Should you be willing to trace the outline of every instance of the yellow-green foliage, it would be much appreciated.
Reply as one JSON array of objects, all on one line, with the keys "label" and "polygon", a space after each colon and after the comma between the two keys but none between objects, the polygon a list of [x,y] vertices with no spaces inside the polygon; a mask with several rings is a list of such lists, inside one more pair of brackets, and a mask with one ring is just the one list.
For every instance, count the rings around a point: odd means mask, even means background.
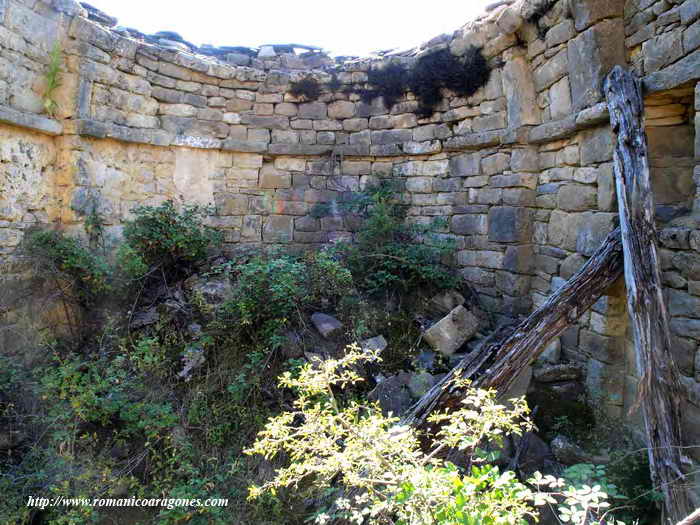
[{"label": "yellow-green foliage", "polygon": [[49,55],[49,61],[45,75],[46,86],[43,99],[44,109],[47,115],[53,117],[58,109],[58,105],[54,97],[55,90],[60,87],[61,83],[60,76],[63,59],[60,43],[56,42]]},{"label": "yellow-green foliage", "polygon": [[[511,409],[497,403],[495,391],[470,389],[467,384],[461,408],[451,413],[435,413],[429,421],[440,428],[429,453],[421,448],[419,433],[414,428],[399,425],[398,419],[383,416],[377,405],[343,400],[337,392],[362,380],[356,371],[363,362],[377,359],[376,355],[365,353],[356,347],[349,347],[344,357],[306,365],[296,373],[286,372],[280,379],[280,386],[293,389],[298,393],[292,410],[271,418],[247,453],[264,455],[268,460],[281,453],[290,459],[289,465],[278,470],[274,479],[260,486],[249,488],[251,498],[286,487],[315,496],[325,493],[339,480],[344,490],[329,509],[324,509],[316,515],[316,523],[323,524],[335,517],[347,518],[353,523],[398,523],[406,525],[526,523],[526,518],[536,516],[536,506],[556,502],[558,497],[566,498],[560,514],[576,524],[590,523],[597,513],[608,505],[605,494],[598,487],[568,488],[562,493],[564,482],[553,477],[537,475],[527,484],[518,481],[514,473],[487,464],[479,445],[486,441],[499,443],[506,434],[520,434],[531,427],[527,417],[528,409],[523,399],[513,399]],[[463,471],[438,456],[447,448],[462,450],[470,459],[471,467]]]}]

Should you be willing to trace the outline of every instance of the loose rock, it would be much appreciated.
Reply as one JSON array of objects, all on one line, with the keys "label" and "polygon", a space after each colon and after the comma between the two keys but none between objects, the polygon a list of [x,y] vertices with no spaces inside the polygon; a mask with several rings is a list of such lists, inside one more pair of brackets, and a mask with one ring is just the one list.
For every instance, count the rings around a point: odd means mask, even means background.
[{"label": "loose rock", "polygon": [[130,328],[135,329],[141,328],[147,326],[154,324],[161,318],[155,306],[147,310],[136,312],[132,318],[130,324]]},{"label": "loose rock", "polygon": [[445,375],[443,374],[435,375],[425,372],[412,375],[408,385],[408,388],[414,399],[419,399],[424,395]]},{"label": "loose rock", "polygon": [[445,355],[451,355],[465,342],[476,333],[478,326],[478,319],[464,307],[460,305],[455,308],[447,315],[437,323],[424,332],[423,337],[435,350]]},{"label": "loose rock", "polygon": [[382,352],[388,345],[386,339],[381,335],[362,341],[360,344],[361,349],[365,352],[376,351]]},{"label": "loose rock", "polygon": [[604,464],[609,462],[610,458],[606,456],[589,454],[567,437],[562,435],[557,435],[551,443],[551,448],[554,455],[558,461],[567,465],[571,465],[579,463],[585,463]]},{"label": "loose rock", "polygon": [[327,314],[317,312],[311,315],[311,320],[315,327],[322,336],[327,339],[338,333],[342,328],[342,324],[339,320],[332,316]]},{"label": "loose rock", "polygon": [[519,467],[526,475],[530,475],[536,471],[543,471],[547,463],[552,461],[554,457],[550,448],[541,438],[532,432],[525,433],[525,439],[522,450],[520,454]]},{"label": "loose rock", "polygon": [[197,294],[201,296],[208,305],[217,306],[225,301],[232,294],[232,286],[228,279],[218,279],[206,280],[197,274],[185,280],[183,284],[185,289],[192,295]]}]

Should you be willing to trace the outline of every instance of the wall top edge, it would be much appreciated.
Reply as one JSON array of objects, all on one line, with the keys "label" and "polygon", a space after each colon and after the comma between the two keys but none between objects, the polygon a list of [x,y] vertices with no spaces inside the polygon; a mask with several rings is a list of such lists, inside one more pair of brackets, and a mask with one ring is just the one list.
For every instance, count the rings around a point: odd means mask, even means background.
[{"label": "wall top edge", "polygon": [[80,3],[75,0],[39,0],[56,11],[90,24],[103,33],[105,37],[120,43],[114,48],[128,48],[137,45],[142,52],[150,52],[163,59],[210,74],[226,69],[234,71],[242,67],[264,71],[275,69],[303,72],[320,71],[366,71],[374,64],[392,60],[410,61],[440,49],[449,48],[456,55],[462,54],[468,45],[483,47],[491,40],[514,33],[539,9],[552,4],[552,0],[502,0],[489,5],[485,13],[468,22],[451,34],[442,34],[411,49],[391,52],[383,56],[369,57],[328,57],[321,47],[298,44],[273,44],[252,48],[241,46],[196,46],[188,42],[175,31],[163,31],[150,36],[135,29],[117,25],[117,19],[85,3]]}]

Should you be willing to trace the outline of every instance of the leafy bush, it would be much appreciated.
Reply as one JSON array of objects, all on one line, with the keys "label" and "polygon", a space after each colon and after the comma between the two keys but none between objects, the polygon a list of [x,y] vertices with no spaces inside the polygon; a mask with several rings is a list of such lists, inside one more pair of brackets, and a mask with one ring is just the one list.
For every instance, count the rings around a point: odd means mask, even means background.
[{"label": "leafy bush", "polygon": [[439,225],[435,223],[428,226],[406,224],[403,208],[395,201],[390,187],[385,185],[369,189],[366,201],[360,200],[356,202],[357,209],[365,218],[362,229],[358,233],[354,243],[343,242],[336,245],[335,250],[352,273],[358,285],[370,293],[374,293],[392,288],[407,292],[427,287],[442,289],[455,287],[459,281],[456,273],[442,263],[442,259],[454,251],[454,241],[437,238],[428,231]]},{"label": "leafy bush", "polygon": [[219,312],[219,320],[224,323],[225,329],[247,337],[249,341],[259,342],[275,349],[281,342],[280,336],[283,329],[292,326],[302,319],[304,310],[311,306],[336,309],[340,315],[350,322],[357,305],[361,302],[356,290],[351,272],[329,251],[307,253],[303,259],[288,255],[258,255],[245,262],[230,267],[234,283],[232,297],[223,304]]},{"label": "leafy bush", "polygon": [[[28,523],[33,510],[26,507],[27,495],[59,495],[66,498],[122,497],[217,498],[227,497],[232,480],[225,463],[218,464],[220,451],[202,445],[197,439],[197,431],[185,432],[184,425],[197,425],[197,429],[211,429],[224,423],[230,431],[224,442],[228,448],[232,443],[231,437],[240,432],[240,425],[231,421],[231,417],[209,406],[203,419],[190,418],[191,411],[181,409],[183,401],[172,384],[174,372],[173,360],[164,358],[172,349],[153,336],[135,341],[133,345],[125,341],[116,349],[103,348],[103,355],[56,354],[46,368],[34,371],[40,379],[40,393],[47,407],[47,413],[32,418],[38,429],[39,439],[16,465],[7,465],[0,457],[0,485],[7,497],[0,505],[0,522]],[[223,507],[174,507],[148,510],[148,522],[164,525],[184,522],[223,525],[229,522],[229,510]],[[102,509],[85,507],[67,508],[45,509],[41,523],[68,524],[93,522],[105,517]],[[202,385],[192,385],[194,391],[202,389]],[[3,388],[0,376],[0,400]],[[228,400],[224,391],[220,398]]]},{"label": "leafy bush", "polygon": [[64,358],[57,356],[42,378],[45,395],[58,402],[64,401],[70,405],[71,410],[67,413],[83,422],[92,422],[106,424],[122,409],[127,400],[124,393],[126,385],[125,381],[127,372],[120,367],[100,360],[86,360],[75,355]]},{"label": "leafy bush", "polygon": [[308,291],[307,302],[316,305],[337,307],[343,300],[357,295],[352,274],[333,254],[325,250],[309,253],[306,257],[307,272],[306,277]]},{"label": "leafy bush", "polygon": [[621,518],[629,522],[636,522],[642,525],[650,525],[654,523],[658,523],[660,511],[660,504],[663,500],[663,494],[654,486],[650,473],[648,451],[643,447],[631,451],[627,450],[614,451],[611,463],[606,468],[605,475],[609,482],[620,488],[619,492],[625,497],[625,503],[619,514]]},{"label": "leafy bush", "polygon": [[121,261],[136,257],[141,259],[132,264],[132,271],[141,271],[145,268],[161,267],[166,274],[180,271],[193,263],[206,257],[208,248],[221,242],[222,234],[213,228],[204,224],[205,217],[212,211],[207,208],[197,205],[185,205],[180,212],[175,207],[172,201],[167,201],[159,206],[140,206],[134,209],[135,218],[125,223],[124,236],[129,251],[123,254]]},{"label": "leafy bush", "polygon": [[[556,496],[566,496],[566,502],[560,510],[578,524],[587,523],[594,512],[607,507],[606,496],[599,487],[569,488],[563,493],[540,488],[561,488],[564,481],[538,475],[532,481],[533,489],[518,481],[513,472],[500,472],[497,467],[483,464],[484,454],[478,446],[486,440],[501,444],[504,434],[520,434],[529,428],[529,422],[522,419],[529,412],[523,399],[513,399],[511,411],[497,403],[495,391],[467,390],[461,408],[449,413],[435,413],[429,421],[438,428],[434,442],[426,453],[423,449],[416,429],[397,425],[398,419],[384,417],[376,404],[366,404],[341,398],[341,390],[362,381],[354,370],[357,364],[377,358],[356,347],[350,347],[344,357],[304,366],[295,374],[288,372],[280,377],[280,386],[293,389],[298,393],[292,410],[271,418],[247,454],[258,454],[270,459],[280,454],[289,458],[290,464],[276,471],[274,479],[260,486],[251,486],[249,497],[254,499],[284,487],[292,487],[301,494],[312,497],[335,492],[333,507],[318,512],[314,522],[322,524],[336,517],[347,519],[352,523],[363,524],[368,517],[372,523],[397,523],[408,525],[483,523],[522,523],[528,517],[536,517],[535,504],[556,503]],[[439,452],[454,447],[469,457],[469,467],[463,471],[439,457]]]},{"label": "leafy bush", "polygon": [[68,237],[58,231],[35,231],[28,234],[25,243],[27,253],[38,261],[43,271],[43,275],[53,275],[59,278],[67,278],[72,284],[78,300],[84,304],[88,304],[94,301],[99,295],[109,291],[110,287],[109,283],[110,273],[109,267],[103,259],[89,251],[79,239]]},{"label": "leafy bush", "polygon": [[262,340],[270,342],[274,348],[279,344],[278,336],[281,329],[289,324],[291,319],[306,298],[306,268],[304,264],[290,256],[269,257],[261,255],[236,268],[236,281],[232,297],[222,306],[222,317],[229,322],[229,327],[243,332],[254,340]]}]

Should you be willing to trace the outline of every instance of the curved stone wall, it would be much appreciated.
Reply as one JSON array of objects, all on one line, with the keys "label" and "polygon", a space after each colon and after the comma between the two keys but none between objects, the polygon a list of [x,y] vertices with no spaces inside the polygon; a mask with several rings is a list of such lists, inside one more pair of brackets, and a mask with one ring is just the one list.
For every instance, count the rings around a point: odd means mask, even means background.
[{"label": "curved stone wall", "polygon": [[[545,0],[508,1],[451,35],[444,35],[411,52],[386,59],[410,63],[423,54],[443,47],[460,56],[472,45],[481,47],[493,70],[488,84],[466,100],[448,93],[430,118],[418,117],[416,98],[410,95],[388,109],[379,98],[368,105],[344,88],[362,88],[377,60],[354,60],[338,68],[298,69],[306,64],[294,55],[260,56],[244,66],[136,40],[91,20],[83,8],[69,0],[0,0],[0,256],[10,256],[28,226],[41,222],[80,232],[84,216],[96,207],[115,239],[134,205],[166,201],[215,203],[213,223],[225,231],[230,250],[247,243],[279,245],[298,250],[352,236],[359,226],[352,217],[334,214],[319,218],[313,211],[318,203],[331,203],[384,177],[397,181],[411,221],[429,222],[434,216],[448,219],[443,233],[459,243],[454,262],[476,289],[485,308],[498,315],[528,314],[583,263],[614,225],[616,206],[612,161],[612,135],[601,90],[602,77],[617,63],[636,68],[647,88],[646,116],[667,286],[679,360],[690,391],[689,420],[700,419],[697,348],[700,337],[700,231],[697,183],[700,173],[700,117],[700,4],[695,0],[556,0],[542,18],[532,17]],[[566,358],[586,362],[589,391],[608,393],[604,403],[610,413],[620,416],[635,397],[637,379],[626,341],[624,292],[619,290],[603,300],[560,340]],[[62,43],[65,63],[55,119],[42,114],[43,74],[55,41]],[[318,101],[304,102],[289,94],[290,83],[310,74],[326,85],[335,72],[341,87],[333,92],[326,87]]]}]

